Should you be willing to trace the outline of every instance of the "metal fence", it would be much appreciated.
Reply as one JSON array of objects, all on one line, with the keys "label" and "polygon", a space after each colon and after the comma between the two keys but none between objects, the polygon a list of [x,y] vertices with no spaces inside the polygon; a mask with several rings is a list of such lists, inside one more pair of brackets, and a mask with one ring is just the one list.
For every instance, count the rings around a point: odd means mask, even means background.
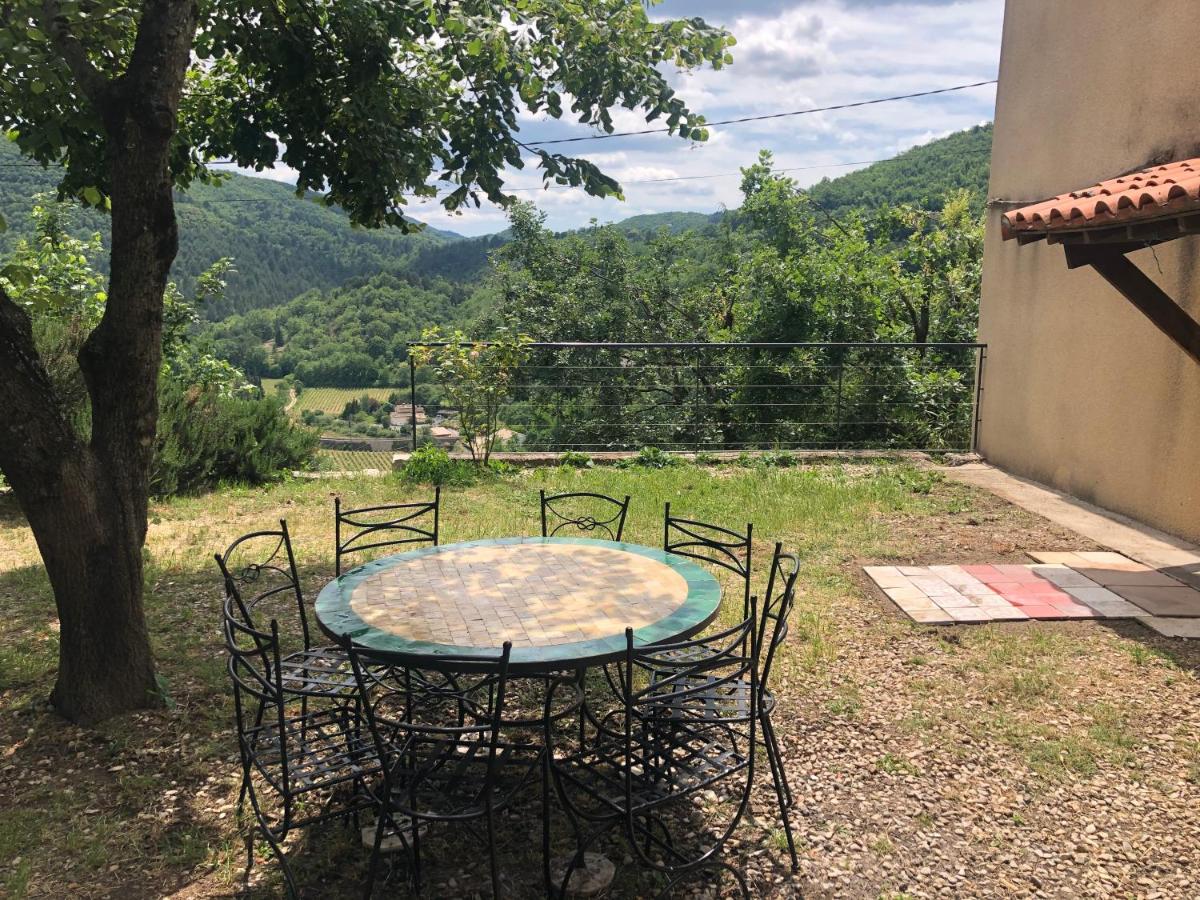
[{"label": "metal fence", "polygon": [[[636,450],[647,445],[673,451],[894,449],[899,450],[962,451],[973,449],[986,344],[835,343],[534,343],[516,378],[510,398],[501,409],[500,426],[514,434],[501,444],[505,450],[535,452]],[[416,365],[410,352],[409,391],[413,407],[437,407],[441,394],[431,372]],[[413,447],[429,437],[414,426],[409,438]]]}]

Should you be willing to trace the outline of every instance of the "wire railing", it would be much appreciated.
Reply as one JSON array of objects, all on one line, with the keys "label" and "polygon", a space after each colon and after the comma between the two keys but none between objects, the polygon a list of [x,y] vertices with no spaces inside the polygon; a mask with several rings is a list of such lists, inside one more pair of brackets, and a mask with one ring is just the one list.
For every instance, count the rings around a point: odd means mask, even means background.
[{"label": "wire railing", "polygon": [[[889,450],[964,451],[973,449],[987,345],[973,343],[596,343],[532,343],[500,412],[500,449],[519,452],[616,451],[655,446],[663,450],[701,452],[753,450]],[[430,369],[417,365],[410,352],[409,402],[432,413],[443,397]],[[414,424],[408,439],[413,448],[424,442],[446,442],[454,436]],[[452,409],[441,419],[453,426]],[[412,343],[408,347],[432,347],[438,344]]]}]

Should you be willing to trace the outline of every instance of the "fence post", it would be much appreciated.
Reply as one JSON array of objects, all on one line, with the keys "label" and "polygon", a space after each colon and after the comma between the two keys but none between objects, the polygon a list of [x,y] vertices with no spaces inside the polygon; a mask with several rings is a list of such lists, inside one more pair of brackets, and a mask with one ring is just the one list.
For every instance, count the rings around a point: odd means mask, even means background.
[{"label": "fence post", "polygon": [[970,439],[970,451],[978,453],[979,430],[981,419],[981,401],[983,390],[983,374],[987,351],[987,345],[980,345],[976,352],[977,357],[975,377],[975,388],[974,407],[972,421],[972,429]]},{"label": "fence post", "polygon": [[412,352],[412,348],[410,344],[407,348],[410,379],[410,412],[411,446],[412,450],[416,452],[417,446],[417,423],[415,411],[415,362]]},{"label": "fence post", "polygon": [[835,449],[842,450],[843,386],[844,364],[845,364],[844,355],[839,354],[839,358],[837,378],[835,442]]}]

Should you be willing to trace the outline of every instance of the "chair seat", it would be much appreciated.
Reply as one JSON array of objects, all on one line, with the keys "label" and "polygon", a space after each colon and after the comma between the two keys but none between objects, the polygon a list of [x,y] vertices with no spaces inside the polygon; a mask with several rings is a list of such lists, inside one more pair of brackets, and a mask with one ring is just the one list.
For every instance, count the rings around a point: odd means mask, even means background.
[{"label": "chair seat", "polygon": [[281,773],[286,762],[289,793],[293,795],[333,786],[380,773],[382,769],[372,740],[349,711],[342,709],[328,709],[285,718],[283,724],[286,740],[286,760],[281,757],[280,723],[269,708],[263,715],[264,723],[244,733],[244,741],[254,765],[270,785],[282,793]]},{"label": "chair seat", "polygon": [[[420,739],[402,742],[390,750],[393,810],[425,819],[451,819],[480,814],[484,808],[485,790],[489,758],[489,738],[486,731],[481,738],[474,735],[433,740],[423,735]],[[539,769],[541,750],[538,745],[500,741],[495,750],[495,772],[491,791],[492,811],[504,809]]]},{"label": "chair seat", "polygon": [[285,692],[310,696],[352,696],[356,690],[356,684],[349,660],[344,651],[334,647],[320,647],[294,652],[280,659],[282,686]]},{"label": "chair seat", "polygon": [[[730,681],[710,676],[688,676],[671,682],[670,690],[664,690],[660,697],[649,708],[656,711],[655,717],[662,715],[664,710],[673,718],[712,721],[731,718],[744,718],[748,715],[752,685],[748,677]],[[759,714],[769,716],[775,707],[776,699],[770,691],[762,691]],[[658,684],[666,676],[667,672],[656,672],[653,681]],[[672,699],[679,694],[679,699]]]},{"label": "chair seat", "polygon": [[[697,728],[678,722],[677,727],[666,729],[633,743],[630,762],[633,779],[630,810],[635,813],[648,811],[669,802],[677,802],[716,783],[749,764],[743,746],[732,747],[724,729]],[[553,768],[562,781],[589,797],[600,806],[601,814],[617,815],[625,812],[627,804],[624,768],[626,757],[624,743],[619,736],[602,734],[583,751],[553,759]]]}]

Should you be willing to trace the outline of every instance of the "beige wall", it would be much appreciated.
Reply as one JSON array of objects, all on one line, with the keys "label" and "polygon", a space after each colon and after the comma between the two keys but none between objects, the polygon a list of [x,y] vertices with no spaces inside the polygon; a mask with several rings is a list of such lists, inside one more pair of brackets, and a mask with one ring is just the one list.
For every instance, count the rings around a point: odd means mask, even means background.
[{"label": "beige wall", "polygon": [[[981,452],[995,464],[1193,540],[1200,540],[1200,367],[1089,268],[1067,270],[1062,247],[1001,241],[1000,215],[1015,206],[998,201],[1037,201],[1157,162],[1200,156],[1200,2],[1193,0],[1007,0],[997,108],[981,316],[981,340],[988,344],[979,436]],[[1131,257],[1194,316],[1200,318],[1200,237],[1165,244]]]}]

